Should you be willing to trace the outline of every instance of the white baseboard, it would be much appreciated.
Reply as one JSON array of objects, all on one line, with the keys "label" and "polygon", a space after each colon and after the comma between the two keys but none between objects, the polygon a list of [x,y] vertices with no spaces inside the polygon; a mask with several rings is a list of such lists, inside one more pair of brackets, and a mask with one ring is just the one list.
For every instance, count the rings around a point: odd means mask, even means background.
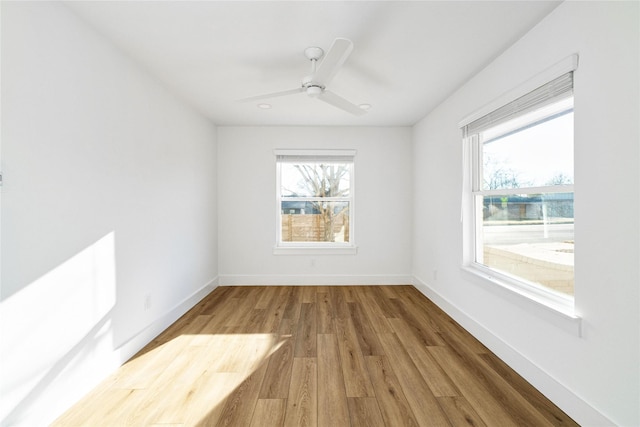
[{"label": "white baseboard", "polygon": [[408,284],[412,284],[412,277],[408,275],[323,275],[313,274],[315,275],[219,275],[219,285],[233,285],[237,286],[244,285],[385,285]]},{"label": "white baseboard", "polygon": [[216,288],[219,282],[218,277],[216,277],[178,303],[162,315],[157,318],[150,324],[122,345],[116,350],[119,354],[120,364],[122,364],[128,360],[140,350],[154,338],[167,328]]},{"label": "white baseboard", "polygon": [[441,295],[426,283],[414,276],[413,285],[421,292],[461,325],[488,348],[565,412],[581,425],[588,426],[614,426],[615,424],[604,415],[594,408],[557,380],[538,366],[529,361],[526,357],[465,313],[450,301]]}]

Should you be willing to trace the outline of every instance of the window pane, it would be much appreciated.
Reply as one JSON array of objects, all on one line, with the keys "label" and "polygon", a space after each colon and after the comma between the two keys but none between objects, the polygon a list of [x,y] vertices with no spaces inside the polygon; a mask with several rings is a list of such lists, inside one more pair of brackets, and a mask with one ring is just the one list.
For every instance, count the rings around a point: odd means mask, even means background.
[{"label": "window pane", "polygon": [[573,184],[573,112],[570,110],[550,118],[542,116],[540,121],[533,123],[494,139],[489,139],[492,132],[495,128],[482,133],[483,142],[482,146],[483,190],[522,188],[566,184]]},{"label": "window pane", "polygon": [[309,202],[281,201],[282,218],[281,229],[281,237],[283,242],[349,242],[349,202]]},{"label": "window pane", "polygon": [[548,193],[540,194],[482,196],[477,199],[482,202],[483,219],[481,229],[482,253],[477,255],[477,261],[489,267],[573,296],[574,282],[574,236],[573,193]]},{"label": "window pane", "polygon": [[282,197],[348,197],[350,184],[351,164],[343,162],[300,162],[296,163],[281,163],[281,193]]}]

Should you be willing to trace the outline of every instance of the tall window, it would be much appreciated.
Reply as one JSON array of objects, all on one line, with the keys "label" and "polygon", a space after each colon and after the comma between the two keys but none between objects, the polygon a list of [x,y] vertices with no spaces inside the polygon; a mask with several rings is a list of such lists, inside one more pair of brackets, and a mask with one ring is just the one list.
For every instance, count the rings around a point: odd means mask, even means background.
[{"label": "tall window", "polygon": [[543,290],[542,294],[573,297],[574,289],[574,257],[573,72],[569,72],[519,98],[464,126],[465,141],[469,149],[470,201],[472,221],[470,245],[473,267],[489,273],[492,277],[531,289]]},{"label": "tall window", "polygon": [[355,150],[277,150],[277,207],[278,211],[277,236],[277,248],[353,248],[353,200],[354,160]]}]

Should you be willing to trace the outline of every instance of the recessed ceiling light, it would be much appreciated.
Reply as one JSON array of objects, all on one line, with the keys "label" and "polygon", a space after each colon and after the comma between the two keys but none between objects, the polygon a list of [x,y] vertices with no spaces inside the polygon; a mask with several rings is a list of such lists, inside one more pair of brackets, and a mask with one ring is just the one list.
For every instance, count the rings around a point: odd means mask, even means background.
[{"label": "recessed ceiling light", "polygon": [[272,107],[272,105],[267,103],[259,103],[261,104],[257,104],[257,107],[261,109],[271,109]]},{"label": "recessed ceiling light", "polygon": [[372,108],[372,105],[370,104],[366,104],[367,103],[363,104],[360,104],[359,107],[360,108],[364,110],[368,110]]}]

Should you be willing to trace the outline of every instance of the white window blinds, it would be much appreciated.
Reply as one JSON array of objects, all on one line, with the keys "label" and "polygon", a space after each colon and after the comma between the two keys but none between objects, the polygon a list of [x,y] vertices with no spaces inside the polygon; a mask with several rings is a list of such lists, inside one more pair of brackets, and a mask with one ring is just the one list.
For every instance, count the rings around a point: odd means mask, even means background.
[{"label": "white window blinds", "polygon": [[525,115],[529,112],[540,109],[548,105],[555,104],[564,99],[572,98],[573,92],[573,70],[558,77],[551,81],[479,118],[469,123],[462,127],[465,137],[481,132],[507,122],[511,120]]},{"label": "white window blinds", "polygon": [[282,163],[301,163],[310,162],[319,163],[323,162],[330,163],[350,163],[354,161],[356,150],[292,150],[278,149],[273,151],[276,156],[277,162]]}]

